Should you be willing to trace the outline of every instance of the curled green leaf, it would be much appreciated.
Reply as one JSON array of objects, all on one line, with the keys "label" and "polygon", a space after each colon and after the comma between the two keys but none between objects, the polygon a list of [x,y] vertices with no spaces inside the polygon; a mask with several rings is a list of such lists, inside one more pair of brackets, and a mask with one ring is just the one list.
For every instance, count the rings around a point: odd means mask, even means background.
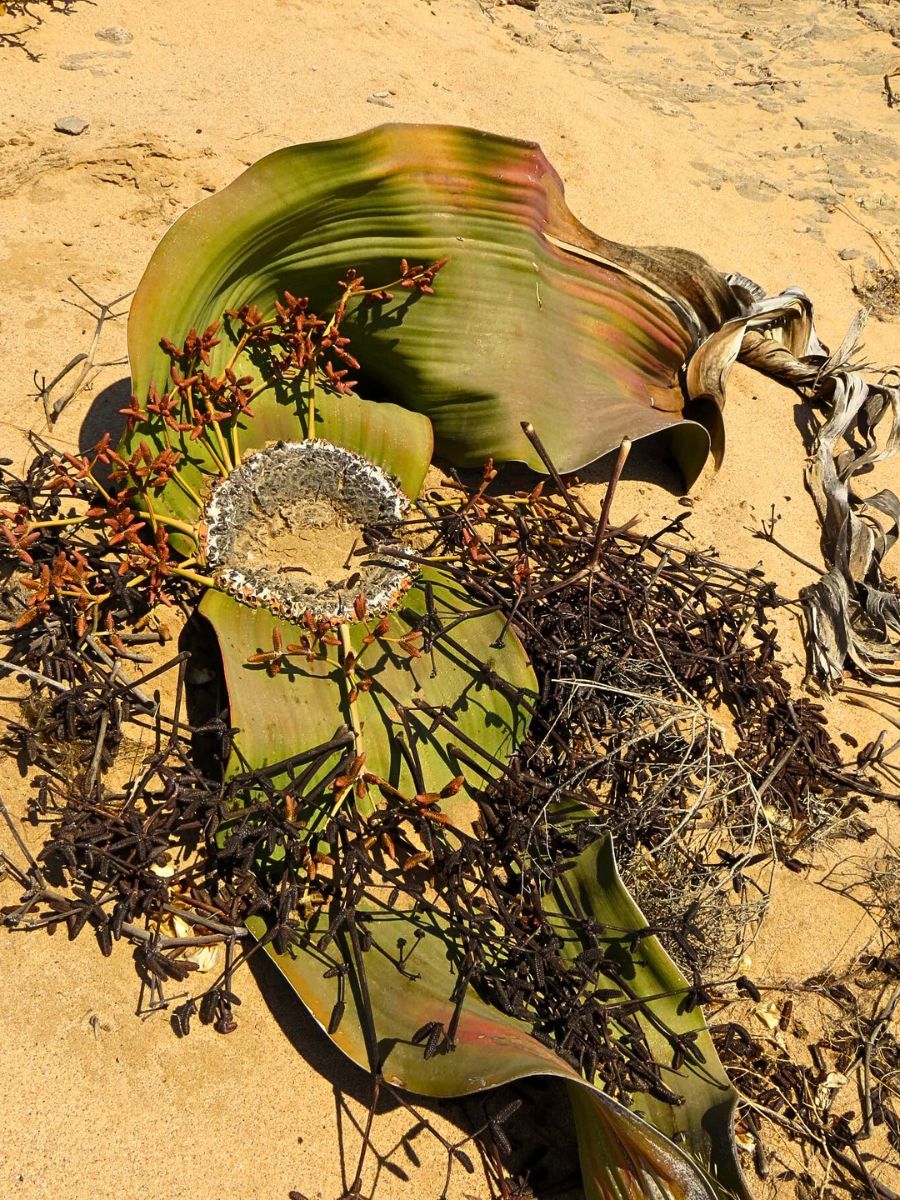
[{"label": "curled green leaf", "polygon": [[[448,259],[434,285],[435,299],[401,286],[377,300],[351,299],[344,328],[362,365],[361,394],[424,414],[432,423],[438,452],[460,465],[480,465],[489,457],[521,460],[540,471],[545,466],[521,430],[521,421],[531,421],[560,471],[576,470],[620,443],[678,427],[675,447],[689,476],[695,474],[708,452],[710,430],[718,437],[717,415],[702,403],[692,407],[681,385],[684,365],[703,338],[743,312],[747,298],[694,254],[665,248],[633,249],[589,232],[567,209],[561,180],[537,146],[467,129],[424,125],[388,125],[343,139],[282,149],[255,164],[227,188],[194,207],[175,223],[155,252],[134,298],[129,327],[129,351],[136,395],[167,386],[169,363],[158,341],[162,329],[177,340],[246,304],[270,316],[277,294],[307,295],[320,312],[336,298],[336,281],[350,264],[368,280],[392,279],[402,258],[425,263]],[[210,351],[211,370],[221,369],[233,348],[226,336]],[[245,367],[258,380],[259,363]]]},{"label": "curled green leaf", "polygon": [[[433,912],[401,913],[367,905],[352,919],[366,930],[367,951],[350,923],[338,922],[334,936],[328,931],[337,914],[317,913],[286,953],[277,953],[261,917],[247,923],[317,1022],[347,1056],[400,1088],[431,1097],[461,1096],[533,1075],[554,1075],[567,1083],[575,1117],[587,1200],[748,1200],[750,1194],[737,1160],[730,1124],[736,1096],[718,1061],[699,1008],[685,1005],[690,988],[654,937],[639,937],[639,950],[626,950],[632,936],[646,930],[646,923],[617,874],[610,838],[603,838],[583,852],[545,903],[553,907],[569,953],[575,953],[577,924],[589,914],[605,951],[615,954],[632,978],[633,995],[644,1000],[640,1018],[650,1031],[659,1067],[671,1066],[671,1035],[691,1033],[698,1052],[672,1075],[672,1086],[684,1093],[684,1104],[673,1106],[635,1096],[627,1106],[605,1092],[601,1074],[592,1084],[532,1034],[530,1024],[490,1006],[471,986],[461,989],[460,946],[450,921]],[[343,996],[345,1008],[336,1029],[331,1017]],[[431,1054],[420,1033],[426,1029],[436,1034]]]}]

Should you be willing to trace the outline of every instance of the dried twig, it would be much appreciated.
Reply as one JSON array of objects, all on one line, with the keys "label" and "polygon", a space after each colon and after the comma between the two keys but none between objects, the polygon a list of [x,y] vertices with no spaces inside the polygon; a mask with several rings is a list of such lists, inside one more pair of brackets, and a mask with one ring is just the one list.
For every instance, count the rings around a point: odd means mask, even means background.
[{"label": "dried twig", "polygon": [[[84,388],[89,387],[102,369],[126,363],[126,358],[97,363],[96,357],[105,322],[116,320],[125,315],[125,311],[115,311],[118,306],[132,295],[132,291],[126,292],[108,303],[94,299],[73,277],[68,279],[88,301],[93,309],[72,301],[64,301],[80,309],[95,320],[95,326],[89,349],[76,355],[48,382],[43,375],[38,382],[38,372],[34,373],[34,382],[37,389],[35,395],[42,403],[48,428],[56,422],[66,407]],[[52,394],[55,388],[72,374],[75,368],[79,368],[63,393],[54,398]]]}]

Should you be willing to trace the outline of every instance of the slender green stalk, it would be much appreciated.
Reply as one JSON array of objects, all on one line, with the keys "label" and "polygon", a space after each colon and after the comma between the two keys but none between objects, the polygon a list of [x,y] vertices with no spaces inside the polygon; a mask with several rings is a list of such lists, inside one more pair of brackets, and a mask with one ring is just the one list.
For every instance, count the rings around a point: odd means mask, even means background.
[{"label": "slender green stalk", "polygon": [[158,523],[154,506],[146,488],[142,488],[141,493],[142,499],[146,505],[147,513],[154,535],[156,534],[158,527]]},{"label": "slender green stalk", "polygon": [[[218,422],[214,418],[216,414],[209,399],[204,396],[204,405],[209,416],[218,450],[217,457],[221,474],[225,477],[234,469],[228,449]],[[207,444],[213,449],[212,443],[207,436]]]},{"label": "slender green stalk", "polygon": [[88,473],[87,477],[104,499],[109,503],[111,500],[111,495],[99,482],[93,474],[93,466],[97,464],[95,459],[91,469]]},{"label": "slender green stalk", "polygon": [[347,623],[342,622],[339,626],[339,633],[341,645],[341,665],[347,691],[347,702],[350,722],[354,737],[356,752],[358,756],[364,753],[363,748],[362,729],[357,698],[353,696],[354,684],[352,677],[345,674],[346,665],[353,653],[349,627]]},{"label": "slender green stalk", "polygon": [[[195,502],[201,510],[203,507],[203,502],[198,494],[182,475],[178,468],[172,468],[172,476],[187,496]],[[167,449],[178,453],[172,443],[169,431],[167,424],[163,421],[161,426],[164,441]]]},{"label": "slender green stalk", "polygon": [[244,333],[237,343],[233,352],[225,368],[225,373],[229,370],[233,370],[236,362],[238,358],[243,351],[249,340],[249,333]]},{"label": "slender green stalk", "polygon": [[211,588],[216,586],[214,578],[210,576],[204,575],[175,565],[168,567],[171,573],[187,579],[202,586]]},{"label": "slender green stalk", "polygon": [[313,373],[309,372],[307,376],[308,389],[307,400],[307,438],[314,441],[316,437],[315,424],[315,385]]},{"label": "slender green stalk", "polygon": [[65,518],[58,518],[29,522],[28,529],[51,528],[56,528],[82,524],[86,521],[84,515]]},{"label": "slender green stalk", "polygon": [[203,506],[203,502],[198,494],[177,469],[172,471],[172,477],[186,495],[197,504],[198,508],[202,510]]},{"label": "slender green stalk", "polygon": [[240,447],[238,440],[238,418],[235,417],[231,426],[230,433],[230,437],[232,453],[232,458],[235,469],[239,468],[242,463],[242,457]]}]

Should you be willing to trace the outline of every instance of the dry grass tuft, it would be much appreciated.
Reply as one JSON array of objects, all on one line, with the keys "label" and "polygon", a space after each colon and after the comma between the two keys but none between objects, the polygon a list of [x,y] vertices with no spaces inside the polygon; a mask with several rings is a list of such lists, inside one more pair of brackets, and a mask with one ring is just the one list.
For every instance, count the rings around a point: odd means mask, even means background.
[{"label": "dry grass tuft", "polygon": [[900,272],[894,266],[879,266],[870,270],[860,279],[854,279],[853,288],[855,294],[879,320],[891,320],[900,316]]}]

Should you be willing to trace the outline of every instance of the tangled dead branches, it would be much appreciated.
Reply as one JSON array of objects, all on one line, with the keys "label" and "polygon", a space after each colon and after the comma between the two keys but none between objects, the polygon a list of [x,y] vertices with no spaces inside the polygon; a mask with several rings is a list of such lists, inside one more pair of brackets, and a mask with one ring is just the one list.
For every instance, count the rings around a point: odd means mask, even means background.
[{"label": "tangled dead branches", "polygon": [[[776,857],[792,869],[802,869],[804,848],[824,836],[869,837],[863,796],[885,794],[869,760],[845,766],[814,701],[793,697],[779,664],[772,615],[785,601],[757,571],[741,571],[695,549],[678,518],[652,537],[608,524],[608,508],[598,529],[574,490],[502,492],[491,466],[478,481],[451,480],[418,504],[408,531],[425,556],[439,554],[486,610],[499,609],[527,644],[541,684],[530,738],[501,780],[485,793],[471,829],[452,825],[440,813],[440,799],[405,796],[374,779],[389,803],[366,820],[351,810],[334,813],[323,827],[326,850],[313,848],[297,813],[324,805],[360,771],[350,730],[338,723],[328,743],[271,767],[221,777],[230,749],[229,713],[209,641],[178,613],[191,611],[195,584],[179,578],[170,609],[150,610],[143,590],[122,587],[116,547],[80,538],[78,548],[102,593],[100,620],[92,632],[79,627],[76,589],[55,587],[38,610],[11,573],[6,586],[8,672],[31,684],[19,718],[8,725],[7,741],[34,770],[30,820],[49,831],[38,860],[31,858],[11,817],[2,809],[14,847],[0,862],[20,887],[20,901],[4,910],[7,928],[93,933],[104,955],[122,938],[136,946],[142,1010],[164,1009],[182,1036],[196,1017],[226,1034],[235,1026],[235,972],[261,946],[248,937],[246,920],[262,913],[277,948],[299,935],[315,901],[372,943],[359,903],[435,911],[450,922],[463,952],[469,986],[531,1024],[535,1034],[590,1077],[599,1070],[614,1095],[644,1090],[671,1097],[627,1012],[608,1023],[585,1022],[581,996],[585,980],[617,986],[611,962],[564,966],[539,898],[564,863],[606,829],[615,832],[620,862],[646,907],[647,933],[657,933],[688,974],[697,1001],[752,984],[731,973],[766,908],[768,874]],[[22,480],[3,468],[3,500],[39,516],[53,500],[54,458],[45,451]],[[55,524],[25,549],[38,572],[72,549],[72,529]],[[457,759],[479,779],[485,751],[460,737]],[[450,632],[425,616],[421,654]],[[759,1049],[731,1035],[737,1069]],[[546,813],[563,801],[574,819],[550,822]],[[452,1039],[452,1029],[423,1030],[427,1042]],[[434,710],[428,719],[452,723],[452,714]],[[170,645],[177,625],[184,625],[178,650]]]}]

